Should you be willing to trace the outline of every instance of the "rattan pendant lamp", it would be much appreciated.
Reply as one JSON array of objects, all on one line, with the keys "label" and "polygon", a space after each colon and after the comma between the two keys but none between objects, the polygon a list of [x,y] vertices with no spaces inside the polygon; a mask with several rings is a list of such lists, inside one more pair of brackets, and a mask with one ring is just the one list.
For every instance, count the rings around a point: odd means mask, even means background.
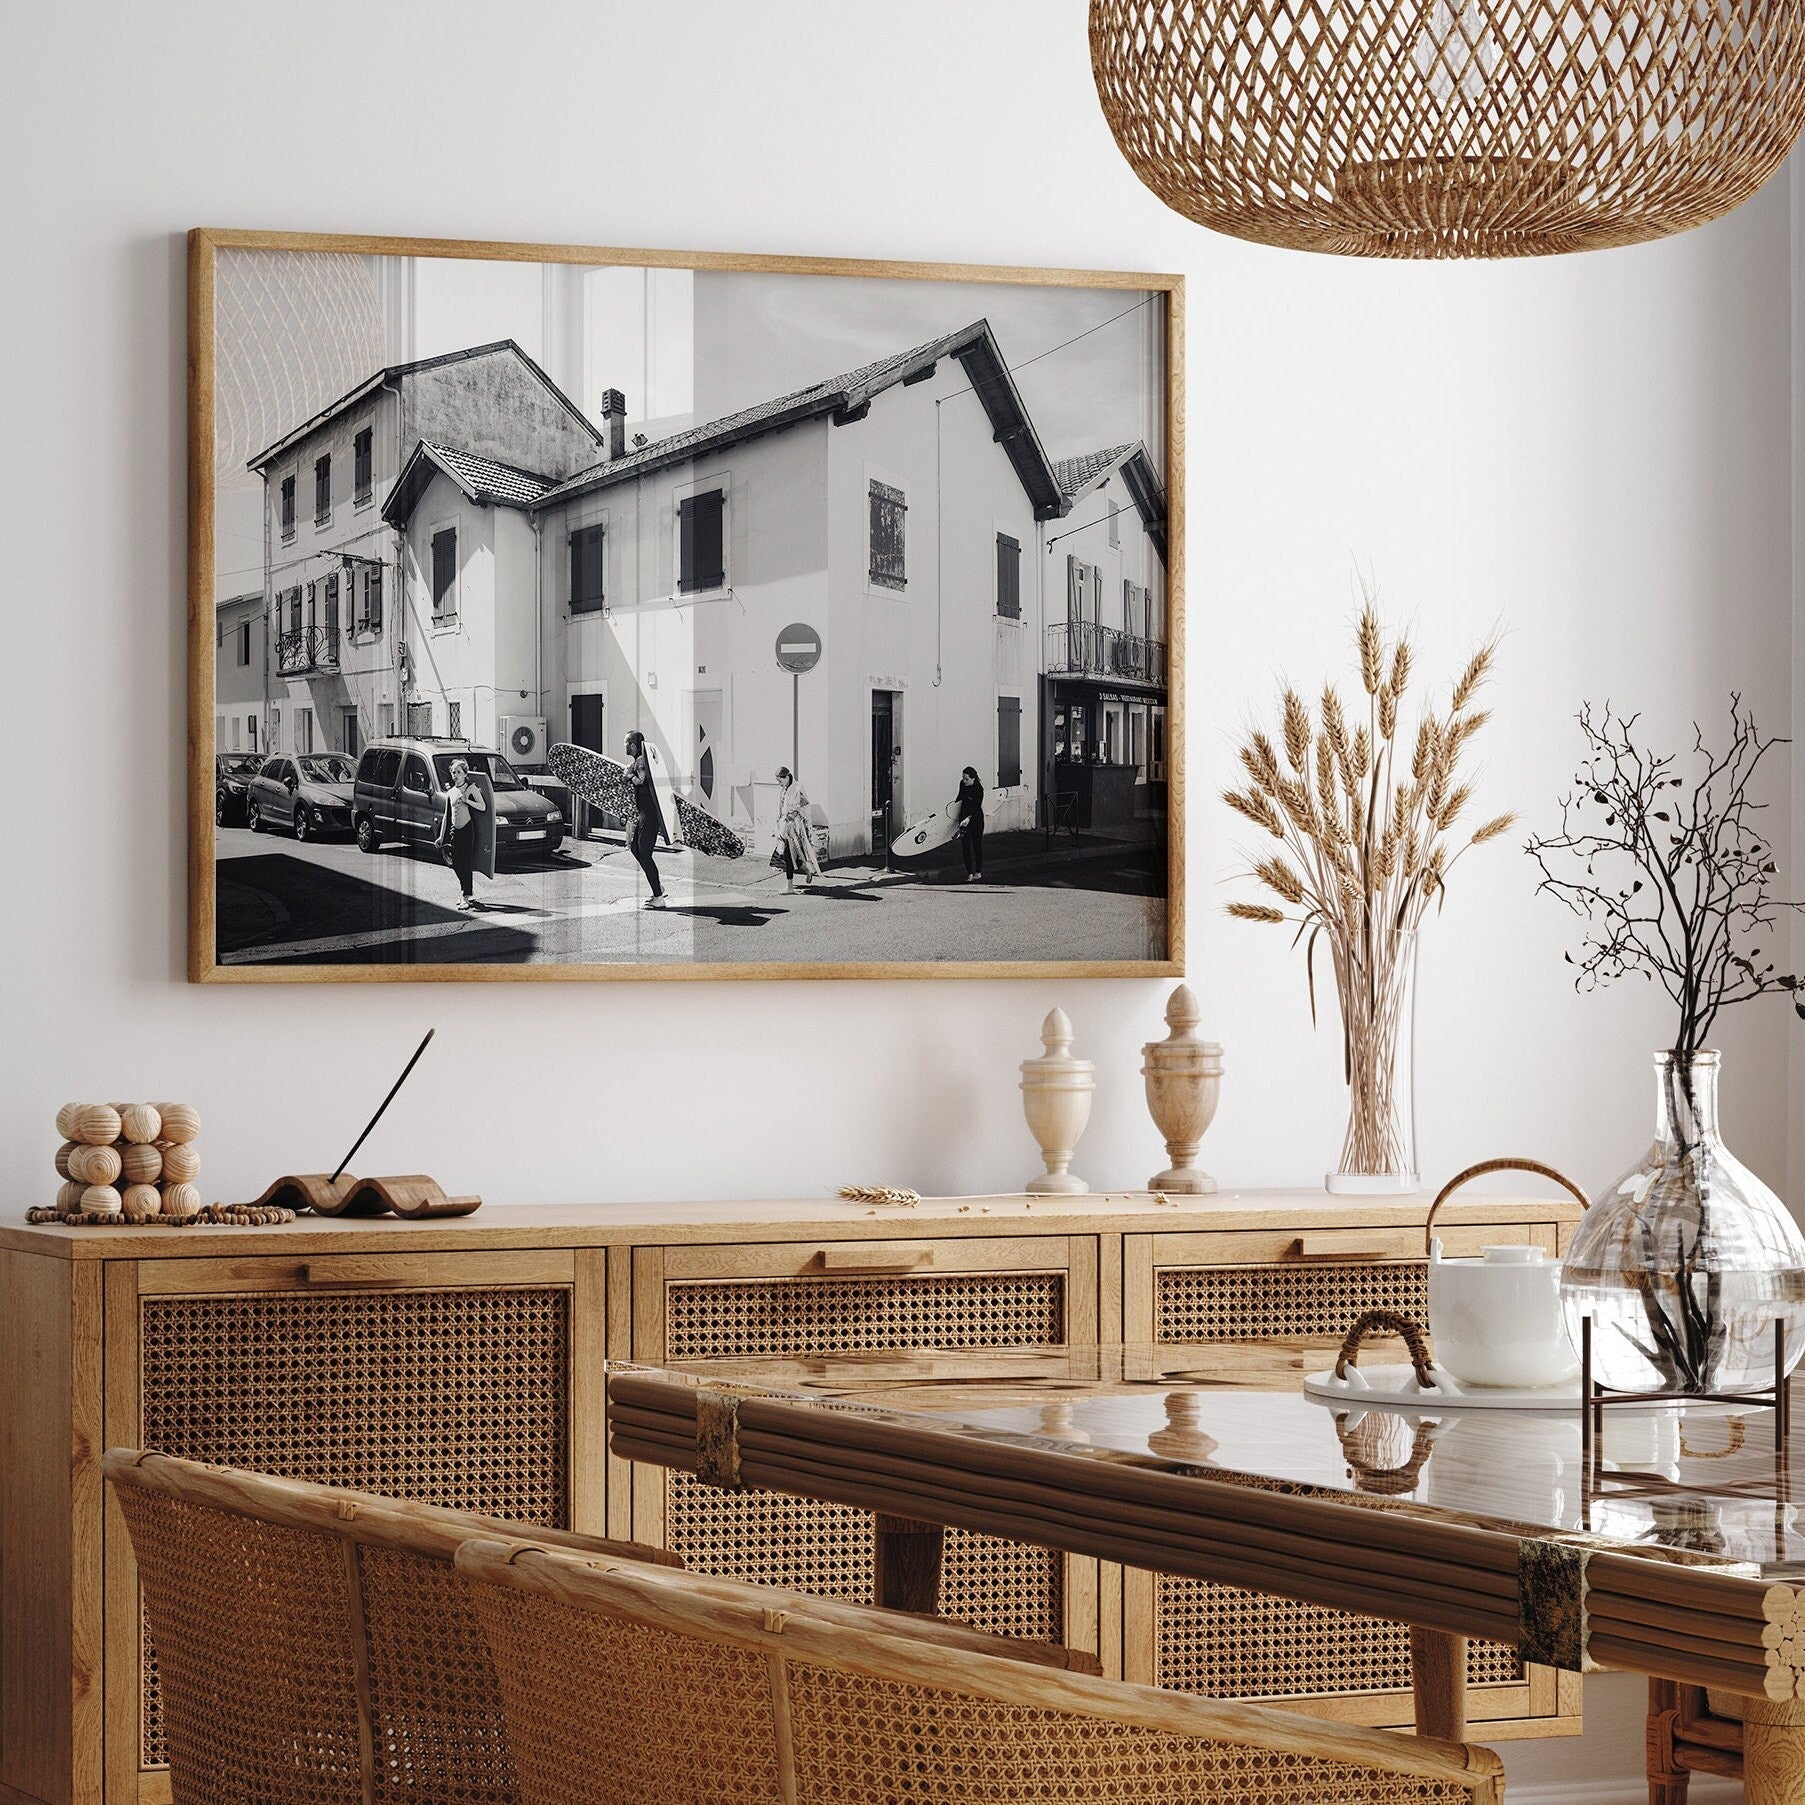
[{"label": "rattan pendant lamp", "polygon": [[1752,195],[1785,160],[1805,120],[1805,0],[1090,0],[1091,51],[1099,97],[1117,142],[1140,179],[1166,203],[1209,228],[1267,244],[1350,255],[1414,258],[1526,256],[1625,245],[1687,229],[1727,212]]}]

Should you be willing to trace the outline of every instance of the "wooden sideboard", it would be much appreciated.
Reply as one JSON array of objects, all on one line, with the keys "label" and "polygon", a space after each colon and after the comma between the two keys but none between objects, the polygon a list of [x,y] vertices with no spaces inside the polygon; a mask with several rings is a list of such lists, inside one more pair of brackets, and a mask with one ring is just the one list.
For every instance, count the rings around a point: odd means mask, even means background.
[{"label": "wooden sideboard", "polygon": [[[154,1663],[146,1648],[130,1543],[98,1477],[100,1452],[119,1443],[597,1532],[668,1542],[692,1565],[849,1597],[870,1588],[871,1526],[861,1514],[771,1495],[727,1496],[608,1456],[602,1361],[867,1347],[1154,1340],[1220,1342],[1225,1372],[1289,1384],[1369,1305],[1424,1312],[1423,1198],[1352,1202],[1313,1192],[1251,1192],[1164,1204],[1140,1194],[928,1200],[901,1211],[828,1201],[488,1209],[469,1219],[410,1223],[312,1219],[268,1229],[0,1227],[0,1805],[118,1805],[170,1799]],[[975,1623],[1096,1651],[1109,1674],[1223,1696],[1259,1696],[1363,1723],[1410,1725],[1406,1634],[1392,1625],[957,1534],[948,1549],[944,1608]],[[1580,1683],[1479,1644],[1470,1658],[1473,1734],[1483,1739],[1576,1732]],[[1569,1203],[1462,1196],[1440,1218],[1450,1253],[1528,1240],[1558,1252],[1577,1213]]]}]

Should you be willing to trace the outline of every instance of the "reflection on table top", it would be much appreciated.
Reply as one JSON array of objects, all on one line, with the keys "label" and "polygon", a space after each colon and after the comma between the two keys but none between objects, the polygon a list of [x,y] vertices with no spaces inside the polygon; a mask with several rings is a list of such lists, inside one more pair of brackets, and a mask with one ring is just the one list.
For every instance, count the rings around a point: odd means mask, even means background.
[{"label": "reflection on table top", "polygon": [[911,1427],[1225,1480],[1390,1499],[1395,1507],[1456,1516],[1514,1531],[1586,1531],[1625,1548],[1665,1549],[1758,1564],[1768,1572],[1805,1572],[1805,1531],[1790,1500],[1794,1449],[1775,1450],[1772,1411],[1715,1406],[1609,1409],[1593,1471],[1584,1471],[1578,1401],[1541,1412],[1401,1409],[1331,1403],[1302,1395],[1301,1374],[1328,1364],[1319,1348],[1263,1343],[1236,1346],[1137,1345],[959,1351],[920,1350],[675,1362],[658,1367],[612,1362],[609,1373],[782,1400],[806,1411],[876,1413]]}]

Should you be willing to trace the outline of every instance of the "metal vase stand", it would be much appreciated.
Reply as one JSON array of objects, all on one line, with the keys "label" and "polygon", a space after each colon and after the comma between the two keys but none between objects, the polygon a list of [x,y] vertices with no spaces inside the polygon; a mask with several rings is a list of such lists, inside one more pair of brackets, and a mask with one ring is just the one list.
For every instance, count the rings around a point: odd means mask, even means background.
[{"label": "metal vase stand", "polygon": [[[1783,1546],[1783,1517],[1789,1498],[1790,1387],[1785,1372],[1785,1319],[1774,1319],[1774,1383],[1763,1388],[1678,1394],[1668,1391],[1614,1391],[1594,1379],[1592,1355],[1593,1318],[1582,1318],[1581,1351],[1582,1463],[1588,1527],[1591,1498],[1609,1486],[1617,1495],[1658,1492],[1710,1493],[1717,1488],[1695,1484],[1677,1485],[1660,1475],[1625,1470],[1604,1473],[1600,1448],[1606,1408],[1625,1406],[1712,1404],[1736,1405],[1773,1410],[1774,1493],[1777,1547]],[[1742,1444],[1739,1433],[1725,1452],[1732,1452]]]}]

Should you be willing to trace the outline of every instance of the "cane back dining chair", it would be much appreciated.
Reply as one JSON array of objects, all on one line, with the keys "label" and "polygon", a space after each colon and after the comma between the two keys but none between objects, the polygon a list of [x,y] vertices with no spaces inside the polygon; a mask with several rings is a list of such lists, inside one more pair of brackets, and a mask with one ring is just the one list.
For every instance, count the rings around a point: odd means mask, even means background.
[{"label": "cane back dining chair", "polygon": [[[113,1450],[103,1460],[131,1536],[161,1678],[173,1793],[180,1805],[377,1805],[514,1805],[520,1796],[487,1643],[451,1561],[455,1548],[471,1535],[519,1535],[523,1526],[477,1515],[127,1450]],[[534,1540],[589,1556],[675,1565],[677,1557],[658,1549],[533,1528]]]},{"label": "cane back dining chair", "polygon": [[1502,1765],[1490,1750],[1178,1695],[1011,1659],[925,1634],[917,1620],[866,1606],[827,1609],[805,1596],[511,1540],[466,1542],[455,1555],[493,1656],[525,1805],[1094,1805],[1109,1799],[1148,1805],[1496,1805],[1503,1797]]}]

